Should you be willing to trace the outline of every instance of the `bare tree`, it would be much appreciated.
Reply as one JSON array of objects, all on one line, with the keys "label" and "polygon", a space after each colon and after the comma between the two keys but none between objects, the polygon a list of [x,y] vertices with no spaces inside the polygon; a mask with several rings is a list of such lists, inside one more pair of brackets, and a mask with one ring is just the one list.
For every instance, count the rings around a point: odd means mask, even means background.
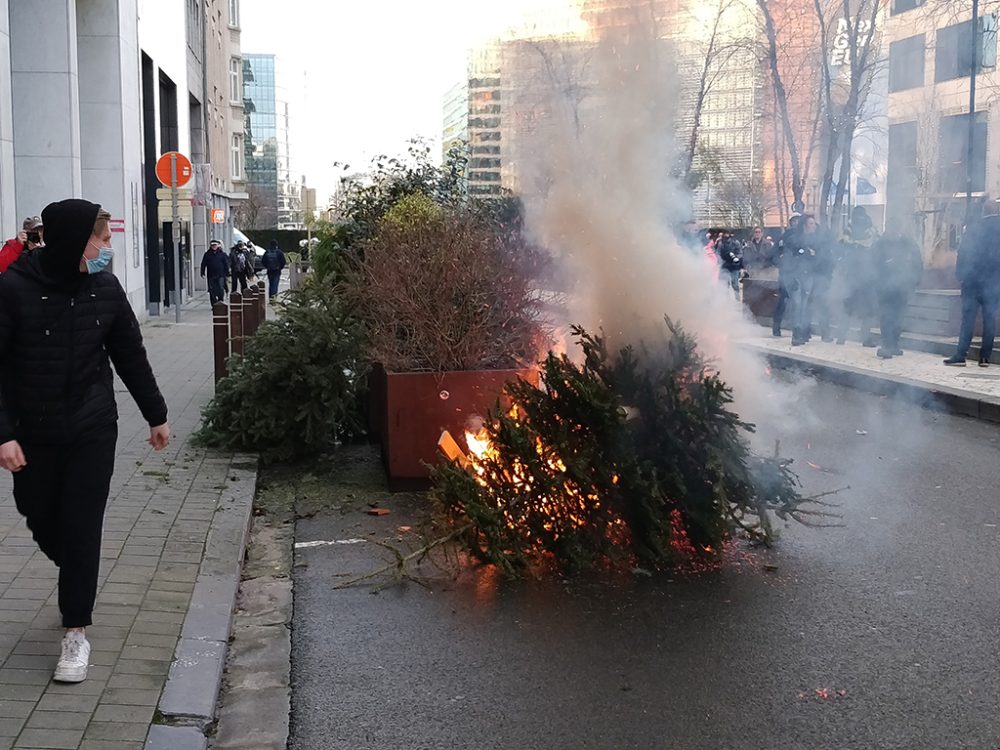
[{"label": "bare tree", "polygon": [[770,75],[777,113],[781,125],[785,148],[788,152],[792,177],[791,189],[795,202],[803,202],[805,184],[800,156],[800,150],[789,109],[788,96],[779,62],[779,43],[774,20],[767,0],[756,0],[762,16],[766,41],[765,56]]},{"label": "bare tree", "polygon": [[261,228],[258,226],[264,207],[264,203],[258,187],[254,185],[248,185],[247,198],[237,203],[233,211],[234,223],[237,227],[245,230]]},{"label": "bare tree", "polygon": [[701,67],[697,86],[692,104],[692,120],[681,170],[685,182],[690,182],[691,174],[698,148],[702,117],[706,100],[716,84],[729,70],[730,64],[738,53],[751,47],[752,42],[743,36],[733,37],[724,27],[723,20],[727,16],[743,8],[741,0],[715,0],[715,7],[712,13],[711,28],[707,42],[702,46],[697,46],[697,57],[701,58]]},{"label": "bare tree", "polygon": [[[827,222],[830,192],[833,188],[834,170],[838,171],[833,207],[833,216],[841,215],[851,172],[854,139],[864,113],[864,109],[881,56],[881,34],[877,32],[877,21],[886,7],[887,0],[812,0],[824,50],[831,47],[843,49],[843,61],[847,66],[847,81],[839,86],[844,91],[836,92],[831,59],[823,54],[822,75],[822,89],[826,150],[819,208],[822,220]],[[836,22],[838,44],[831,46],[830,19]],[[842,93],[843,102],[838,101],[836,93]]]}]

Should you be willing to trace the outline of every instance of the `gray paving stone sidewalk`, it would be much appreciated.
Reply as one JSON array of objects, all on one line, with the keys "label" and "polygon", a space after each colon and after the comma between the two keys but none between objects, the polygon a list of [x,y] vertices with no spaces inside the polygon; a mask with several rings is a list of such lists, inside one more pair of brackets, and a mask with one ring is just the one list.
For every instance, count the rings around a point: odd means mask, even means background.
[{"label": "gray paving stone sidewalk", "polygon": [[764,353],[791,358],[807,364],[818,364],[925,388],[929,391],[940,391],[964,395],[971,399],[991,402],[1000,400],[1000,365],[980,369],[974,359],[969,359],[967,368],[944,367],[942,355],[906,350],[904,355],[887,360],[878,359],[875,348],[865,348],[855,342],[849,342],[844,345],[822,342],[817,337],[802,347],[792,347],[787,333],[781,338],[774,338],[763,327],[759,336],[742,339],[741,343]]},{"label": "gray paving stone sidewalk", "polygon": [[198,573],[209,528],[235,457],[193,448],[189,439],[198,422],[201,408],[213,393],[211,315],[207,302],[199,300],[188,307],[179,326],[164,319],[144,326],[147,348],[168,406],[174,436],[168,449],[157,455],[147,446],[148,429],[120,381],[116,386],[121,416],[116,469],[106,517],[99,590],[93,626],[87,630],[93,649],[89,678],[81,685],[58,685],[49,680],[58,654],[61,632],[56,600],[56,569],[35,547],[12,502],[10,474],[0,476],[0,728],[0,748],[69,748],[83,750],[139,750],[143,747],[170,666]]}]

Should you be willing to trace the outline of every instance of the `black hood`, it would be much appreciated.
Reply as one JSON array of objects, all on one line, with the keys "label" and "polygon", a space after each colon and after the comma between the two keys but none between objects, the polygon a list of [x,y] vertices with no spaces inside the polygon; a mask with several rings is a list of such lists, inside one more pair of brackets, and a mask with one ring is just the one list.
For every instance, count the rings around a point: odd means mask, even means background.
[{"label": "black hood", "polygon": [[81,199],[69,199],[49,204],[42,212],[42,222],[45,228],[45,245],[38,254],[38,261],[42,273],[51,280],[57,282],[73,282],[81,279],[80,261],[92,233],[100,209],[100,205]]}]

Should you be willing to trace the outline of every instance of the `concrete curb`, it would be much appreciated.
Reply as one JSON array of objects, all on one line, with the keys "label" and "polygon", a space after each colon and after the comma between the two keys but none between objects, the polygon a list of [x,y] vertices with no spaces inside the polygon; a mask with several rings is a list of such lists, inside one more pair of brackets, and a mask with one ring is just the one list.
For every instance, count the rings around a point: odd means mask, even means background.
[{"label": "concrete curb", "polygon": [[213,750],[286,750],[289,738],[291,705],[291,628],[293,595],[291,574],[295,526],[293,514],[284,517],[266,512],[254,518],[237,610],[234,617],[233,630],[217,721],[212,742]]},{"label": "concrete curb", "polygon": [[204,555],[157,712],[159,720],[151,729],[145,746],[146,750],[204,750],[207,746],[207,736],[215,717],[236,600],[249,533],[258,475],[258,461],[255,456],[235,455],[229,469],[230,482],[222,494],[208,533]]},{"label": "concrete curb", "polygon": [[963,390],[912,379],[880,374],[845,364],[835,364],[804,355],[789,353],[778,353],[762,348],[750,346],[753,350],[765,355],[772,366],[785,370],[806,372],[826,381],[874,394],[891,396],[905,399],[926,408],[1000,424],[1000,399]]}]

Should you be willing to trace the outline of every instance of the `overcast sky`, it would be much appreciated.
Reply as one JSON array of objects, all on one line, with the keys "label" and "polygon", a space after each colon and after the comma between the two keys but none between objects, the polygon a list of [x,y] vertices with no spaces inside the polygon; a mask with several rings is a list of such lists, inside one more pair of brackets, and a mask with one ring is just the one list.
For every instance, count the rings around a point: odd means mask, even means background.
[{"label": "overcast sky", "polygon": [[311,185],[319,189],[318,200],[324,203],[341,173],[332,164],[344,161],[359,169],[380,153],[402,153],[408,139],[418,135],[440,141],[443,93],[463,75],[466,49],[502,32],[522,19],[526,10],[565,4],[566,0],[241,0],[242,50],[246,53],[275,53],[279,59],[279,76],[291,108],[293,170],[305,175]]}]

